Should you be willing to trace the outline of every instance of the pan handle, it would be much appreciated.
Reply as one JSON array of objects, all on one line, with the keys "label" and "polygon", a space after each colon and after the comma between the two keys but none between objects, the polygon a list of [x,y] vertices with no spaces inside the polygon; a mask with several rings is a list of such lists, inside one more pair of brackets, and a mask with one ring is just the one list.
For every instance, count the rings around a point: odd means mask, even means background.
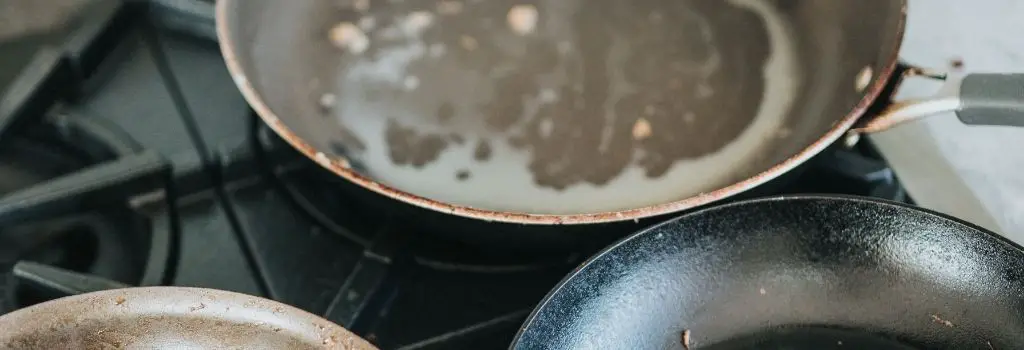
[{"label": "pan handle", "polygon": [[879,114],[870,118],[850,131],[851,135],[881,132],[903,123],[946,112],[954,112],[963,123],[969,125],[992,125],[1024,127],[1024,74],[994,73],[941,73],[917,67],[906,67],[900,79],[916,76],[927,77],[946,81],[943,86],[936,95],[926,98],[894,102]]},{"label": "pan handle", "polygon": [[1024,127],[1024,74],[972,74],[964,77],[960,86],[960,97],[962,106],[957,112],[957,116],[963,123],[971,125],[998,125]]}]

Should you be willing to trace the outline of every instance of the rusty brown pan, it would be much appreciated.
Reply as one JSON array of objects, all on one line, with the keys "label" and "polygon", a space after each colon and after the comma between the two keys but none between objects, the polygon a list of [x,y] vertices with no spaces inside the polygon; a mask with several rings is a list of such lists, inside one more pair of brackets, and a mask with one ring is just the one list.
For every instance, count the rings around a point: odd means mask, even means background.
[{"label": "rusty brown pan", "polygon": [[944,96],[895,104],[884,114],[861,120],[886,86],[905,75],[947,76],[914,69],[895,74],[907,9],[905,1],[879,0],[853,1],[772,0],[684,1],[655,0],[590,2],[582,0],[348,0],[328,1],[220,0],[217,5],[217,28],[222,52],[235,82],[258,115],[287,142],[328,170],[373,192],[434,211],[490,221],[531,224],[584,224],[633,220],[692,208],[747,191],[795,168],[860,125],[853,133],[881,131],[897,123],[955,109],[966,123],[1022,125],[1022,76],[980,75],[950,81]]},{"label": "rusty brown pan", "polygon": [[319,317],[290,306],[262,298],[230,292],[206,289],[179,287],[147,287],[103,291],[58,299],[16,311],[0,317],[0,349],[281,349],[342,349],[365,350],[376,349],[372,345],[341,327]]}]

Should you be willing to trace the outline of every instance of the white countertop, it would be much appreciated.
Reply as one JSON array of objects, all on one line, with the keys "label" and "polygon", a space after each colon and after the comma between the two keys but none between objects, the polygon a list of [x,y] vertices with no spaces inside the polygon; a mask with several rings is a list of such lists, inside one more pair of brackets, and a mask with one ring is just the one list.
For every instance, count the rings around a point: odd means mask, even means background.
[{"label": "white countertop", "polygon": [[[953,215],[1000,233],[1020,244],[1024,244],[1024,128],[964,126],[951,114],[934,116],[922,121],[904,125],[872,137],[918,204]],[[910,0],[908,25],[902,55],[904,61],[927,67],[947,67],[953,58],[963,58],[967,71],[1024,72],[1024,0]],[[934,91],[935,85],[929,81],[905,85],[899,96],[926,95]]]}]

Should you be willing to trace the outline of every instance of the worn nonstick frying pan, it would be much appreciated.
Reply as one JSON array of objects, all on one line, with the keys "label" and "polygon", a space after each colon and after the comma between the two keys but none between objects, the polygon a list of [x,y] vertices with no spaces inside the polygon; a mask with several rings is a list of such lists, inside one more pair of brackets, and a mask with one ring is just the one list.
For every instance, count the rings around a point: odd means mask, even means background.
[{"label": "worn nonstick frying pan", "polygon": [[[692,1],[659,0],[592,2],[581,0],[365,0],[331,1],[219,0],[216,13],[219,41],[229,70],[246,99],[266,124],[302,153],[343,178],[382,195],[436,211],[491,221],[536,224],[575,224],[625,221],[688,209],[743,192],[785,173],[824,149],[851,129],[894,77],[905,18],[906,1],[878,0],[856,1],[765,0]],[[986,75],[950,81],[948,95],[894,104],[889,111],[865,121],[855,132],[879,131],[899,122],[943,111],[958,110],[966,123],[1021,125],[1022,76]],[[907,75],[944,76],[919,69],[906,69]]]},{"label": "worn nonstick frying pan", "polygon": [[704,209],[630,236],[588,260],[555,288],[528,318],[512,346],[516,349],[683,349],[686,343],[692,349],[1024,349],[1024,252],[1021,247],[971,224],[919,208],[867,198],[812,196],[796,196],[753,200]]},{"label": "worn nonstick frying pan", "polygon": [[7,349],[232,349],[336,349],[371,350],[375,347],[341,327],[319,317],[290,306],[262,298],[230,292],[206,289],[179,287],[144,287],[102,291],[62,298],[15,311],[0,317],[0,348]]}]

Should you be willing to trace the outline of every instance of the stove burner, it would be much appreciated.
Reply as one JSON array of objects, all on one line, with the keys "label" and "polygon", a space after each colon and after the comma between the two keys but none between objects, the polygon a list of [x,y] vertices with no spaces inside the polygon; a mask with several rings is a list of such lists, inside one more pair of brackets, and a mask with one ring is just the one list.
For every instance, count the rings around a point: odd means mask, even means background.
[{"label": "stove burner", "polygon": [[480,253],[470,247],[432,237],[429,232],[407,232],[408,228],[388,225],[397,222],[407,222],[411,219],[389,211],[385,198],[384,204],[375,206],[368,203],[381,203],[380,198],[364,198],[378,195],[366,191],[350,193],[339,190],[344,181],[328,171],[317,166],[287,145],[262,124],[256,121],[257,155],[267,168],[267,175],[272,177],[279,187],[301,211],[307,214],[322,227],[364,247],[369,247],[381,231],[395,231],[392,235],[415,236],[396,238],[400,240],[416,239],[411,248],[412,261],[424,267],[442,271],[480,273],[504,273],[542,270],[552,268],[565,269],[579,262],[581,254],[576,252],[559,252],[534,255],[523,253],[504,254]]},{"label": "stove burner", "polygon": [[[49,48],[7,77],[18,77],[10,86],[21,92],[0,97],[0,155],[0,185],[0,305],[0,315],[7,309],[53,297],[127,286],[168,284],[204,286],[261,294],[321,315],[375,341],[382,348],[505,348],[529,311],[568,271],[605,244],[594,239],[576,252],[482,252],[442,237],[445,232],[424,232],[421,217],[398,212],[392,200],[358,187],[322,169],[284,143],[251,113],[225,70],[216,44],[213,1],[151,0],[142,2],[96,1],[97,9],[58,47]],[[832,147],[793,175],[793,180],[762,195],[815,192],[879,196],[900,201],[906,197],[890,168],[862,142],[854,149]],[[27,163],[8,163],[4,157],[16,157]],[[110,265],[105,262],[119,259],[132,263]],[[17,142],[30,142],[31,147],[14,147]],[[61,115],[67,111],[80,111],[82,115]],[[224,258],[203,260],[213,253]],[[176,264],[179,255],[190,263]]]},{"label": "stove burner", "polygon": [[[57,283],[50,283],[48,279],[61,280],[60,273],[77,273],[81,283],[94,278],[130,284],[138,284],[154,280],[161,281],[161,276],[146,276],[154,234],[165,235],[168,229],[154,229],[148,220],[124,203],[91,201],[83,190],[98,184],[87,176],[116,157],[129,155],[138,146],[117,137],[117,133],[99,124],[61,114],[50,119],[48,124],[37,125],[6,136],[0,143],[0,314],[43,301],[65,295]],[[25,273],[33,276],[34,283],[21,283]],[[21,275],[14,271],[16,266],[24,267]],[[167,257],[157,252],[156,256]]]},{"label": "stove burner", "polygon": [[[108,214],[99,212],[76,214],[34,222],[21,222],[0,227],[0,270],[9,272],[17,261],[29,260],[128,282],[137,282],[140,274],[141,258],[136,256],[140,243],[133,233],[139,229],[137,223],[131,222],[117,223],[111,219],[116,216],[129,217],[121,210],[107,210]],[[7,140],[0,150],[0,196],[39,184],[87,165],[88,161],[78,155],[70,154],[61,149],[61,145],[29,137],[18,137]],[[15,288],[10,285],[11,278],[3,278],[1,289],[8,290],[1,303],[7,308],[23,306],[41,301],[24,288]]]},{"label": "stove burner", "polygon": [[359,202],[339,195],[338,191],[334,190],[341,180],[332,174],[311,164],[310,161],[287,145],[253,114],[249,121],[254,156],[264,172],[263,176],[273,181],[277,186],[301,212],[305,213],[316,223],[327,230],[362,246],[367,247],[373,238],[373,220],[366,220],[376,215],[372,209],[352,204]]},{"label": "stove burner", "polygon": [[[138,249],[142,242],[132,242],[139,240],[127,229],[137,225],[131,223],[119,228],[109,219],[114,215],[132,215],[128,213],[112,213],[105,215],[99,213],[81,214],[34,224],[25,224],[0,233],[0,243],[4,248],[0,250],[0,262],[5,270],[11,270],[18,261],[30,261],[74,271],[86,273],[128,283],[137,283],[141,280],[144,249]],[[8,301],[19,308],[61,295],[39,295],[36,290],[20,285],[14,290],[15,295]]]}]

